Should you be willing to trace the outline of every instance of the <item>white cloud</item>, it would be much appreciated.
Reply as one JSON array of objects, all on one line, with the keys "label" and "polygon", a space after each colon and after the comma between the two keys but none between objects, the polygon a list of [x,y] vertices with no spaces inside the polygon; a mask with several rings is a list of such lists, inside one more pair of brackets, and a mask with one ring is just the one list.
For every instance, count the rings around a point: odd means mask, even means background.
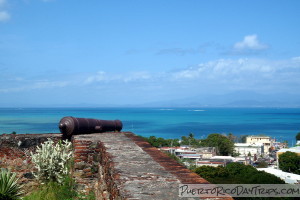
[{"label": "white cloud", "polygon": [[9,20],[10,18],[10,14],[6,11],[0,11],[0,22],[4,22]]},{"label": "white cloud", "polygon": [[298,78],[300,75],[300,62],[295,62],[299,58],[294,58],[286,60],[277,60],[253,59],[221,59],[200,64],[197,66],[173,72],[169,74],[170,80],[177,84],[178,83],[187,84],[191,87],[199,88],[203,86],[203,88],[213,90],[227,90],[230,88],[262,90],[270,89],[275,90],[282,88],[293,91],[297,91],[300,86],[300,79]]},{"label": "white cloud", "polygon": [[85,84],[89,84],[93,82],[96,82],[108,80],[105,72],[101,71],[98,71],[96,74],[88,77],[86,79],[84,82]]},{"label": "white cloud", "polygon": [[235,43],[234,48],[236,50],[262,50],[268,48],[268,46],[259,42],[257,35],[253,34],[255,35],[248,35],[244,37],[243,41]]},{"label": "white cloud", "polygon": [[101,71],[93,75],[87,76],[84,80],[84,84],[101,83],[108,83],[116,86],[125,83],[131,83],[131,85],[137,87],[146,83],[148,87],[159,84],[163,87],[181,85],[183,86],[188,85],[191,87],[197,87],[201,85],[208,88],[212,85],[216,86],[219,89],[229,87],[237,87],[247,89],[250,87],[254,88],[258,88],[282,86],[291,87],[291,88],[300,86],[300,65],[299,58],[298,57],[285,60],[248,59],[247,58],[239,59],[221,59],[200,64],[196,66],[176,71],[155,73],[145,72],[133,72],[125,74],[111,74]]},{"label": "white cloud", "polygon": [[86,78],[84,82],[84,84],[90,84],[96,82],[109,82],[114,81],[125,82],[125,83],[143,80],[151,79],[152,77],[152,76],[149,72],[141,71],[133,72],[125,74],[107,74],[107,73],[103,71],[99,71],[94,75],[92,75]]},{"label": "white cloud", "polygon": [[128,75],[124,77],[122,77],[123,81],[126,82],[137,81],[142,80],[146,80],[151,78],[152,76],[151,74],[147,72],[142,71],[140,72],[132,72]]},{"label": "white cloud", "polygon": [[283,60],[249,59],[245,58],[241,59],[223,59],[215,60],[184,69],[169,72],[161,71],[160,73],[156,72],[139,71],[124,73],[113,73],[102,71],[96,73],[82,74],[74,74],[67,77],[64,74],[64,80],[59,80],[59,73],[55,77],[50,77],[43,80],[30,80],[19,77],[11,77],[0,80],[0,92],[3,93],[48,89],[55,89],[71,87],[75,87],[83,91],[98,91],[103,90],[108,91],[112,91],[116,90],[124,92],[140,91],[143,96],[145,91],[150,94],[158,92],[168,95],[171,91],[174,95],[180,92],[197,92],[201,91],[222,92],[238,90],[271,91],[279,90],[294,93],[298,91],[300,86],[300,57],[296,57],[291,59]]}]

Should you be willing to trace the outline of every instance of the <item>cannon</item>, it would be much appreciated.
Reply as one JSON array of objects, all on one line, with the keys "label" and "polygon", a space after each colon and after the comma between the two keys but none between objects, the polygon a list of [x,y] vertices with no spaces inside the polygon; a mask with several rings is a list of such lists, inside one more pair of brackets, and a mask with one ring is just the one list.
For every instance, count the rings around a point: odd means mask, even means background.
[{"label": "cannon", "polygon": [[122,122],[119,120],[101,120],[85,118],[77,118],[69,116],[70,117],[64,117],[60,120],[59,124],[59,128],[64,138],[71,138],[72,135],[84,134],[99,133],[111,131],[118,131],[118,132],[122,130]]}]

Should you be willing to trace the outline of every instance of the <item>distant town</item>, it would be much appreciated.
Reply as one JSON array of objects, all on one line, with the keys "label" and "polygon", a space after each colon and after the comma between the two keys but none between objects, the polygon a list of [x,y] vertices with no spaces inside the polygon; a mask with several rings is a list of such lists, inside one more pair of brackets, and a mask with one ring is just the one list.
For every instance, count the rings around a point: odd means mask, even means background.
[{"label": "distant town", "polygon": [[[183,136],[181,140],[163,139],[152,136],[146,139],[151,145],[158,147],[161,151],[165,152],[189,168],[194,170],[200,167],[206,166],[213,167],[225,167],[231,163],[239,163],[247,166],[251,166],[255,168],[259,171],[263,171],[269,174],[275,175],[286,183],[293,184],[300,184],[300,172],[299,168],[300,160],[300,132],[296,137],[297,142],[296,146],[288,148],[287,142],[278,142],[270,137],[263,135],[252,135],[246,136],[241,140],[244,142],[234,142],[235,138],[231,133],[227,136],[219,134],[210,134],[207,139],[201,140],[195,139],[193,134],[191,134],[187,137]],[[286,164],[289,167],[285,167]]]}]

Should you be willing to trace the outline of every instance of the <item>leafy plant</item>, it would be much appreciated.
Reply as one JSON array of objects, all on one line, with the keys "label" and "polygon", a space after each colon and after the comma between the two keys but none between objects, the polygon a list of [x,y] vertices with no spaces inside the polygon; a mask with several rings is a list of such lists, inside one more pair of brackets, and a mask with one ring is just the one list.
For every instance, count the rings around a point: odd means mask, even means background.
[{"label": "leafy plant", "polygon": [[61,142],[61,141],[56,144],[50,139],[41,145],[41,147],[37,147],[36,153],[34,154],[31,153],[32,162],[34,163],[37,170],[34,174],[37,179],[45,183],[50,182],[55,182],[62,183],[64,178],[69,172],[69,164],[72,158],[72,149],[71,142],[65,141]]},{"label": "leafy plant", "polygon": [[0,200],[13,200],[20,199],[23,193],[22,188],[22,186],[17,183],[18,179],[16,176],[16,173],[13,173],[8,170],[4,169],[1,169],[0,176]]}]

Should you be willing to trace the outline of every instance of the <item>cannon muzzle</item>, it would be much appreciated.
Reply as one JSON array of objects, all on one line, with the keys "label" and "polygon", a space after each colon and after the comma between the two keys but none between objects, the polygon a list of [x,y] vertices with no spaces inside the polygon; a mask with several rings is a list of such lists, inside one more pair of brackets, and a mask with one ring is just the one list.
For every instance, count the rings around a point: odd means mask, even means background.
[{"label": "cannon muzzle", "polygon": [[66,117],[65,117],[60,120],[59,124],[59,128],[61,132],[65,138],[69,138],[73,135],[84,134],[98,133],[112,131],[121,131],[123,126],[121,121],[119,120],[101,120],[84,118]]}]

